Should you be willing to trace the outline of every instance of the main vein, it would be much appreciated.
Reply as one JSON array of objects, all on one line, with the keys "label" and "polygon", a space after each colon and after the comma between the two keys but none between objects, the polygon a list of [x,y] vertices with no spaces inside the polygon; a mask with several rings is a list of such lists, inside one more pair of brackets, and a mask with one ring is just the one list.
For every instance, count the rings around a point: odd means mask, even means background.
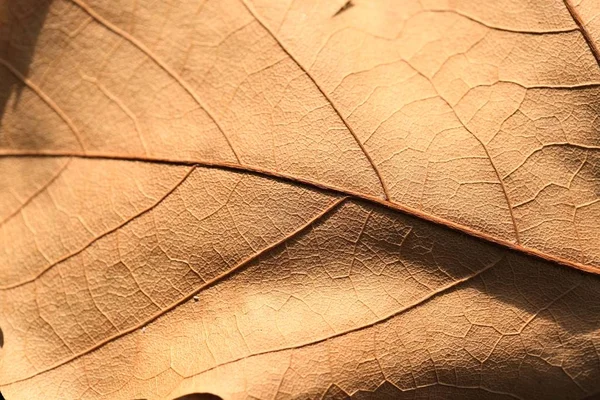
[{"label": "main vein", "polygon": [[585,272],[600,275],[600,268],[584,264],[503,239],[459,223],[430,214],[422,210],[413,208],[406,205],[349,189],[318,181],[293,175],[286,174],[256,166],[244,165],[223,161],[215,161],[191,159],[172,159],[155,157],[126,155],[117,155],[108,153],[92,152],[81,153],[73,152],[57,152],[51,151],[35,152],[0,150],[0,157],[68,157],[154,163],[176,165],[201,166],[203,167],[245,172],[273,178],[288,182],[309,186],[375,204],[448,228],[502,247],[511,250],[553,263]]}]

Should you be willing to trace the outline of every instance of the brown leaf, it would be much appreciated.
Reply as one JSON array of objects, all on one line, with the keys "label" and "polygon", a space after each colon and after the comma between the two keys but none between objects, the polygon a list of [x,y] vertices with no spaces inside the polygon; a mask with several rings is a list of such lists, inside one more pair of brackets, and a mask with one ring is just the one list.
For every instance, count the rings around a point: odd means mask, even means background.
[{"label": "brown leaf", "polygon": [[600,109],[600,8],[595,1],[351,1],[208,0],[204,1],[0,0],[0,290],[0,389],[7,398],[177,398],[189,395],[229,398],[397,398],[582,399],[600,391],[600,224],[600,146],[598,120]]}]

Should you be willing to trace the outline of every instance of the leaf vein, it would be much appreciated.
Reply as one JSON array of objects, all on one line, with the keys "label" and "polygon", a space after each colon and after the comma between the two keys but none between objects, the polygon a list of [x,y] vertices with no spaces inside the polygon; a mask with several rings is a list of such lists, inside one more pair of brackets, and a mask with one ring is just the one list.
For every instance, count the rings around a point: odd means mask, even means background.
[{"label": "leaf vein", "polygon": [[102,233],[94,238],[77,250],[48,265],[42,270],[32,277],[16,283],[2,286],[0,286],[0,291],[3,291],[13,289],[35,281],[56,266],[81,253],[102,238],[120,229],[124,226],[155,208],[180,186],[190,175],[194,171],[196,167],[192,166],[181,180],[155,202],[147,208],[127,219],[116,226]]},{"label": "leaf vein", "polygon": [[[233,267],[214,278],[208,281],[182,298],[173,303],[167,307],[161,309],[156,313],[142,322],[137,324],[99,342],[87,349],[36,372],[10,382],[0,383],[0,386],[10,385],[19,382],[25,381],[41,374],[55,369],[85,355],[90,353],[117,339],[141,328],[157,319],[163,315],[173,310],[180,305],[192,299],[195,295],[204,290],[239,272],[250,263],[266,253],[294,238],[333,212],[341,206],[348,197],[342,197],[335,200],[323,210],[297,229],[275,242],[251,255]],[[184,178],[179,182],[183,182],[192,171],[193,167]]]},{"label": "leaf vein", "polygon": [[80,0],[70,0],[93,18],[99,23],[136,47],[149,57],[155,63],[174,79],[194,100],[206,113],[211,120],[217,127],[226,141],[237,161],[241,164],[241,159],[229,139],[220,125],[216,120],[212,113],[188,84],[173,70],[140,41],[127,32],[114,25],[96,12],[87,4]]},{"label": "leaf vein", "polygon": [[244,0],[240,0],[241,2],[251,15],[261,26],[275,41],[278,45],[311,81],[331,106],[333,110],[343,123],[353,137],[362,152],[369,162],[381,185],[387,201],[391,199],[387,185],[383,177],[376,164],[350,125],[330,97],[298,60],[291,53],[283,44],[272,31],[258,16]]},{"label": "leaf vein", "polygon": [[254,357],[266,354],[270,354],[307,347],[360,331],[382,324],[396,317],[420,306],[426,303],[430,300],[451,290],[462,284],[472,280],[499,263],[505,257],[500,258],[479,270],[465,277],[456,280],[433,291],[422,298],[417,300],[401,309],[366,324],[352,328],[318,339],[309,341],[296,345],[283,347],[259,352],[218,364],[199,372],[186,377],[188,378],[202,374],[220,367]]},{"label": "leaf vein", "polygon": [[384,200],[378,197],[322,182],[286,174],[255,166],[218,161],[173,159],[154,157],[144,157],[125,155],[116,155],[98,152],[86,153],[44,151],[40,152],[27,152],[8,150],[0,150],[0,157],[69,157],[137,162],[145,162],[169,165],[203,166],[202,167],[243,172],[276,179],[290,183],[300,184],[355,199],[359,199],[372,204],[376,204],[395,211],[474,237],[491,244],[555,264],[600,276],[600,268],[588,265],[507,240],[499,238],[489,234],[450,220],[438,217],[422,210],[416,209],[394,201]]}]

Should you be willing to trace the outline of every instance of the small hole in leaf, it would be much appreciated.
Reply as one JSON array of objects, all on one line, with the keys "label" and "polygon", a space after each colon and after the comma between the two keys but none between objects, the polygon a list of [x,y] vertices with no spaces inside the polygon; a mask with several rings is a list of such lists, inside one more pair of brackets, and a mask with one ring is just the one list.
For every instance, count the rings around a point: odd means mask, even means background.
[{"label": "small hole in leaf", "polygon": [[210,393],[193,393],[191,394],[185,395],[172,400],[223,400],[221,397]]}]

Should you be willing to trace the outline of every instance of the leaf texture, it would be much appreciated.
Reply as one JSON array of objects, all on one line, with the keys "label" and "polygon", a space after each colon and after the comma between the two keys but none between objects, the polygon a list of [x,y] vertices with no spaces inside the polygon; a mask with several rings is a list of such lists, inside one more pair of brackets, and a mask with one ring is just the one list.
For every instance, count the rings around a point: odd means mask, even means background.
[{"label": "leaf texture", "polygon": [[26,0],[0,3],[0,325],[5,344],[0,348],[0,389],[7,398],[175,398],[199,391],[226,398],[399,398],[580,399],[600,392],[600,283],[600,139],[597,119],[600,111],[600,8],[594,1],[361,1],[341,2],[248,0],[188,1]]}]

